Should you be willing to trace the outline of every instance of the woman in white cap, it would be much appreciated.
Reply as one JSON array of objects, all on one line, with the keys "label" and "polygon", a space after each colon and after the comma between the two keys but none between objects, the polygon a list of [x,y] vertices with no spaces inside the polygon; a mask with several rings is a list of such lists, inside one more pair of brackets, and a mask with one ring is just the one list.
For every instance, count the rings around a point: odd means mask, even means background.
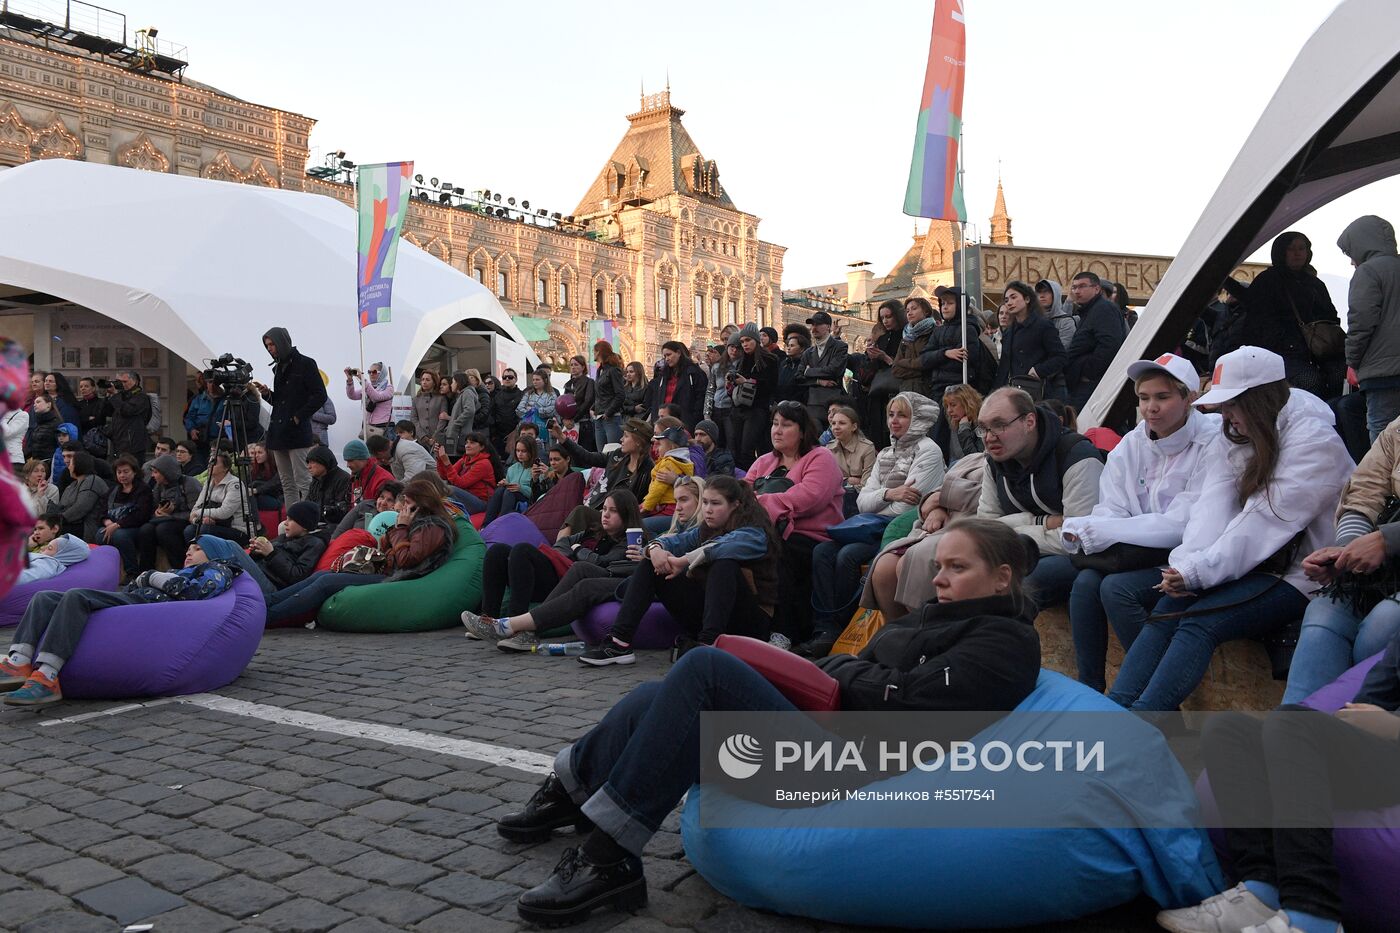
[{"label": "woman in white cap", "polygon": [[1259,347],[1245,346],[1219,359],[1210,389],[1195,405],[1221,405],[1224,437],[1230,445],[1204,486],[1188,520],[1181,544],[1172,550],[1158,587],[1163,596],[1126,655],[1109,698],[1134,710],[1175,710],[1191,694],[1207,671],[1214,648],[1230,639],[1263,637],[1303,615],[1315,586],[1304,575],[1303,558],[1334,539],[1334,515],[1342,487],[1355,466],[1335,430],[1332,411],[1315,395],[1288,387],[1283,358]]},{"label": "woman in white cap", "polygon": [[1099,483],[1099,500],[1090,515],[1066,519],[1060,531],[1067,555],[1043,559],[1070,561],[1078,570],[1068,601],[1079,681],[1103,692],[1109,623],[1126,651],[1132,644],[1161,595],[1157,589],[1169,550],[1181,543],[1191,509],[1213,468],[1219,468],[1225,449],[1220,416],[1197,411],[1192,404],[1197,395],[1198,378],[1190,362],[1169,352],[1153,360],[1136,361],[1126,369],[1136,394],[1141,421],[1110,453]]}]

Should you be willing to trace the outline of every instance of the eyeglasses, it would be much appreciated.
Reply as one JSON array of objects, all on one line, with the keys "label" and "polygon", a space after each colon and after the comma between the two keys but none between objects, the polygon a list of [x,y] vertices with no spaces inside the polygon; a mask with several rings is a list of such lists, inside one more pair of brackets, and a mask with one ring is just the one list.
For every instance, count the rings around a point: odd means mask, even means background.
[{"label": "eyeglasses", "polygon": [[517,377],[513,374],[507,374],[502,377],[504,381],[515,381]]},{"label": "eyeglasses", "polygon": [[1084,281],[1086,282],[1079,282],[1071,284],[1071,290],[1092,290],[1100,288],[1100,286],[1096,286],[1091,282]]},{"label": "eyeglasses", "polygon": [[1030,413],[1028,412],[1020,415],[1008,422],[1004,421],[998,421],[988,425],[978,424],[975,429],[976,436],[980,439],[984,439],[989,436],[994,436],[999,437],[1013,424],[1027,417]]}]

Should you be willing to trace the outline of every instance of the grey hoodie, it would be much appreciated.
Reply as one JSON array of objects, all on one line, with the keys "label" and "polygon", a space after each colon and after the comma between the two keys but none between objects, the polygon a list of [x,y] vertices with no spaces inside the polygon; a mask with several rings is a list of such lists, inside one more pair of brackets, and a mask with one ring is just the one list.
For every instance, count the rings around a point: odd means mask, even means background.
[{"label": "grey hoodie", "polygon": [[165,485],[156,485],[152,480],[152,488],[158,507],[164,504],[169,504],[174,508],[168,517],[183,521],[188,519],[191,507],[200,493],[200,484],[194,476],[183,476],[178,462],[173,455],[166,454],[152,460],[152,471],[161,473],[166,481]]},{"label": "grey hoodie", "polygon": [[1073,313],[1073,308],[1064,299],[1061,286],[1053,280],[1043,279],[1036,283],[1035,287],[1038,291],[1042,285],[1049,286],[1053,296],[1052,306],[1048,309],[1041,309],[1044,316],[1055,326],[1063,346],[1067,348],[1075,334],[1078,322]]},{"label": "grey hoodie", "polygon": [[1346,351],[1347,364],[1355,369],[1364,390],[1367,380],[1400,378],[1400,265],[1394,229],[1389,222],[1377,216],[1367,215],[1354,220],[1340,235],[1337,244],[1356,266],[1349,288],[1349,306]]},{"label": "grey hoodie", "polygon": [[21,584],[55,577],[71,566],[88,558],[90,550],[86,542],[71,534],[64,534],[55,539],[58,544],[57,554],[52,557],[41,553],[29,554],[29,566],[22,571],[16,583]]}]

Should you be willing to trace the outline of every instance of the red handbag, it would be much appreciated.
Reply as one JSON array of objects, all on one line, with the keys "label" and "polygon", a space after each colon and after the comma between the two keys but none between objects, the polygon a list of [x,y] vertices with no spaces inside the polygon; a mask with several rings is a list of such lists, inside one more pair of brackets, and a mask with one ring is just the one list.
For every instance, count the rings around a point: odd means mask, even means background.
[{"label": "red handbag", "polygon": [[714,646],[735,656],[746,663],[761,675],[801,711],[835,711],[840,709],[840,684],[810,661],[765,642],[750,637],[724,634],[717,638]]}]

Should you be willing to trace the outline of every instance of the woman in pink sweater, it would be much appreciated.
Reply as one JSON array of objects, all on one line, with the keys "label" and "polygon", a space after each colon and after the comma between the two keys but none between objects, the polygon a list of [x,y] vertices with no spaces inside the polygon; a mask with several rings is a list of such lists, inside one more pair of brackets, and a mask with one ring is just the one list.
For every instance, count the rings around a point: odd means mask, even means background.
[{"label": "woman in pink sweater", "polygon": [[826,529],[843,521],[843,477],[834,455],[819,443],[819,431],[802,402],[786,401],[774,407],[771,424],[772,452],[759,457],[745,476],[784,541],[779,566],[779,599],[770,642],[786,649],[809,638],[811,625],[811,581],[812,553],[817,545],[830,539]]}]

